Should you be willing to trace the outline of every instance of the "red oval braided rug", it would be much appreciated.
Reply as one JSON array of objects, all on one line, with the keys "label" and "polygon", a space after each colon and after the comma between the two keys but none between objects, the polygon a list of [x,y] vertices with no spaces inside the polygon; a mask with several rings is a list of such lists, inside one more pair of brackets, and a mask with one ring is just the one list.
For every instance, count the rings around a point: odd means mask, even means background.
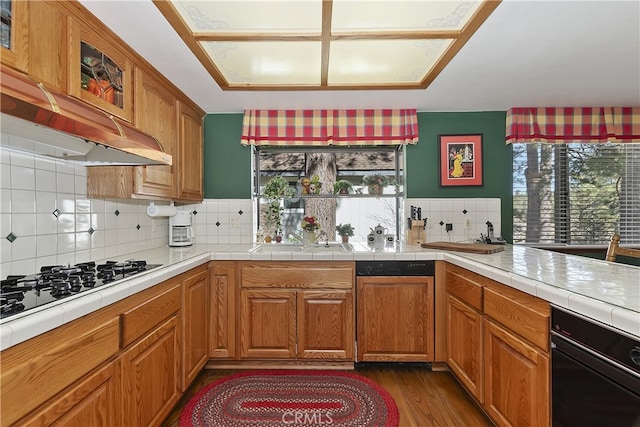
[{"label": "red oval braided rug", "polygon": [[199,391],[186,405],[180,417],[180,427],[205,426],[241,427],[298,426],[369,427],[397,427],[399,423],[399,413],[393,398],[380,386],[372,380],[354,373],[339,371],[324,371],[268,370],[236,373],[213,382]]}]

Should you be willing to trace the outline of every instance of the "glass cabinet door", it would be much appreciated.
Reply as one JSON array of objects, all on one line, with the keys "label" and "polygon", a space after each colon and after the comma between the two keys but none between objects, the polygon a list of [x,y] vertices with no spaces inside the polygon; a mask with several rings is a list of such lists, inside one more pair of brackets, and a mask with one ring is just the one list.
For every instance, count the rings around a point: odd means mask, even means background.
[{"label": "glass cabinet door", "polygon": [[29,2],[25,1],[7,0],[0,0],[0,58],[2,63],[25,72],[27,68],[27,35],[29,7]]},{"label": "glass cabinet door", "polygon": [[70,94],[129,122],[132,120],[132,104],[133,94],[132,63],[115,40],[107,35],[97,34],[91,30],[84,28],[78,21],[72,21],[70,34],[71,46],[69,70],[70,76],[69,90]]}]

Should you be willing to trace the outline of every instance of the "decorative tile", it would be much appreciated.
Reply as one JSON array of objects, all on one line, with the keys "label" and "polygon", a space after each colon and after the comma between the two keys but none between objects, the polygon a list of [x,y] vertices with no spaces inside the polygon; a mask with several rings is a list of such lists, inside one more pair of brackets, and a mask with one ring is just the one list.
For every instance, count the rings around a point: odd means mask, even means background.
[{"label": "decorative tile", "polygon": [[193,210],[192,213],[194,216],[198,214],[197,210]]},{"label": "decorative tile", "polygon": [[7,240],[12,243],[18,238],[16,235],[11,232],[6,236],[6,238]]},{"label": "decorative tile", "polygon": [[239,215],[243,215],[244,212],[241,210],[239,210],[238,213]]},{"label": "decorative tile", "polygon": [[137,230],[140,230],[141,226],[138,224],[136,227]]},{"label": "decorative tile", "polygon": [[462,212],[462,213],[466,215],[468,212],[465,208]]},{"label": "decorative tile", "polygon": [[91,236],[95,231],[91,226],[87,231]]},{"label": "decorative tile", "polygon": [[215,224],[215,225],[219,227],[221,224],[218,220]]},{"label": "decorative tile", "polygon": [[57,218],[60,216],[61,212],[57,208],[51,213]]},{"label": "decorative tile", "polygon": [[116,216],[119,216],[120,214],[119,210],[116,209],[114,213]]}]

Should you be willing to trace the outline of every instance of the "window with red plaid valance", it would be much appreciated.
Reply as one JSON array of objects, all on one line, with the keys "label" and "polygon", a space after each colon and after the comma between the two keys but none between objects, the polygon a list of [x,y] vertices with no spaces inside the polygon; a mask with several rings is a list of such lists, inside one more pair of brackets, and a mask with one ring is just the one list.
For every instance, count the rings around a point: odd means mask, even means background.
[{"label": "window with red plaid valance", "polygon": [[364,109],[360,110],[245,110],[241,143],[247,145],[292,146],[325,146],[329,145],[344,146],[363,146],[413,144],[418,143],[418,125],[416,109]]},{"label": "window with red plaid valance", "polygon": [[574,142],[589,143],[640,143],[640,107],[610,107],[582,108],[565,107],[561,108],[513,108],[507,111],[506,124],[506,143],[570,143]]}]

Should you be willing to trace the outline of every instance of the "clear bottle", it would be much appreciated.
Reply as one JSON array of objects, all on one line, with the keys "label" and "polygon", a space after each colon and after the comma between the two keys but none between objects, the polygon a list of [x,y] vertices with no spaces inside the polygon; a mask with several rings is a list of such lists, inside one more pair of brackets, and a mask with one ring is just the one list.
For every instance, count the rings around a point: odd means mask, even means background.
[{"label": "clear bottle", "polygon": [[259,243],[264,243],[264,235],[263,231],[261,227],[259,227],[256,234],[256,243],[261,244]]}]

